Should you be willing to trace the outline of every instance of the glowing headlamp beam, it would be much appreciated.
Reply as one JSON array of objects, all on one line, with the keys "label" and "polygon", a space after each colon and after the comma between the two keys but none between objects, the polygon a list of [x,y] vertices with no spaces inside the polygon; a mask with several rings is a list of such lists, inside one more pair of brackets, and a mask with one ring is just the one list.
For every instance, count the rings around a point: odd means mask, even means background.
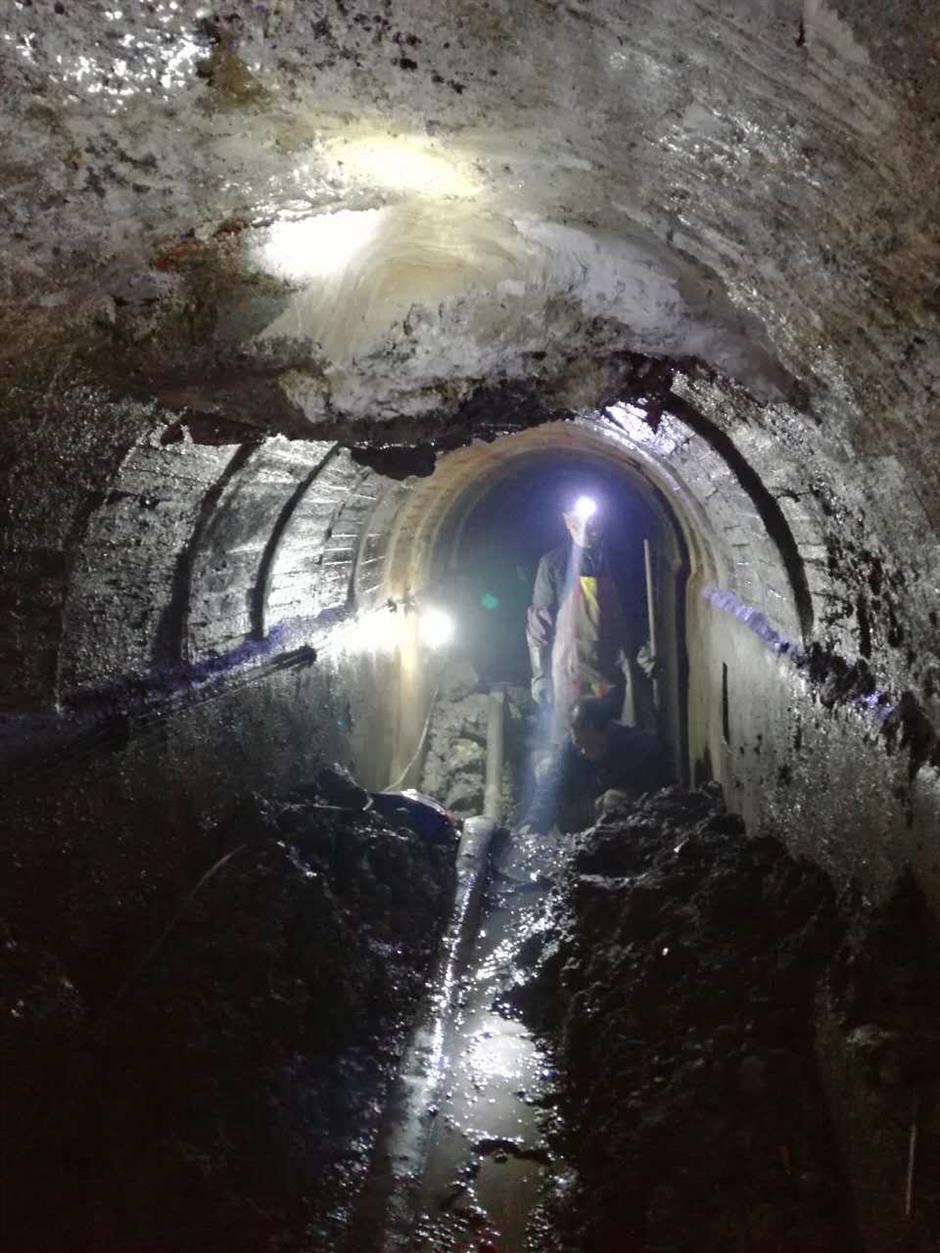
[{"label": "glowing headlamp beam", "polygon": [[583,521],[586,521],[595,515],[598,508],[597,503],[594,499],[587,496],[581,496],[576,500],[573,510],[574,514]]}]

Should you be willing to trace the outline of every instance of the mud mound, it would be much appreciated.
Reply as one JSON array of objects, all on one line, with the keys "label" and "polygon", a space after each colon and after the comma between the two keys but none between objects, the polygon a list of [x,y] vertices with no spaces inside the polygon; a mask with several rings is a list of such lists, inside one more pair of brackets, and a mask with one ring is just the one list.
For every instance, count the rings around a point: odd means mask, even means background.
[{"label": "mud mound", "polygon": [[940,1178],[936,1166],[940,1141],[940,939],[937,922],[911,872],[903,872],[890,897],[873,906],[855,892],[846,909],[849,919],[847,934],[828,973],[818,1041],[824,1081],[833,1094],[832,1106],[843,1152],[854,1182],[855,1207],[866,1248],[874,1253],[934,1253],[940,1246]]},{"label": "mud mound", "polygon": [[[153,923],[151,943],[116,985],[104,956],[98,985],[85,962],[81,979],[70,975],[70,953],[50,954],[20,929],[8,934],[7,991],[18,1015],[6,1016],[5,1071],[9,1078],[7,1117],[16,1124],[7,1197],[15,1200],[5,1248],[133,1253],[336,1248],[375,1134],[377,1118],[453,894],[454,849],[428,844],[407,828],[393,829],[374,816],[333,806],[310,787],[290,802],[254,801],[216,837],[223,858],[182,895],[178,911]],[[86,917],[75,949],[104,945],[108,930]]]},{"label": "mud mound", "polygon": [[831,883],[816,867],[794,861],[775,839],[747,839],[737,818],[723,812],[716,792],[668,790],[634,805],[612,804],[595,829],[578,838],[551,908],[550,926],[529,944],[531,958],[540,950],[534,981],[526,993],[527,1013],[554,1042],[561,1069],[561,1111],[566,1127],[564,1153],[576,1169],[577,1183],[558,1204],[559,1242],[567,1250],[679,1253],[733,1250],[737,1253],[841,1253],[855,1247],[844,1203],[844,1188],[817,1078],[811,1039],[811,1001],[818,975],[839,940]]}]

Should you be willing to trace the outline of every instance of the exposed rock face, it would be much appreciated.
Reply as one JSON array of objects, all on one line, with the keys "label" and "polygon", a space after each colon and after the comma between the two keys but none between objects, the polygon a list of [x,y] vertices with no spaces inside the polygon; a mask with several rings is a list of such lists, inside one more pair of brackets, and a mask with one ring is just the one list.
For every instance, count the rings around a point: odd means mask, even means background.
[{"label": "exposed rock face", "polygon": [[[421,789],[442,801],[452,812],[465,816],[482,813],[484,800],[489,696],[469,662],[454,662],[444,672],[429,728],[427,754],[423,767]],[[532,708],[528,694],[523,688],[508,688],[506,692],[504,707],[505,754],[501,810],[501,816],[511,818],[516,800],[524,763],[526,716]]]},{"label": "exposed rock face", "polygon": [[[702,360],[769,399],[793,394],[793,378],[806,382],[829,423],[833,401],[853,408],[839,435],[902,457],[927,487],[937,470],[912,454],[927,431],[924,405],[935,392],[936,153],[936,16],[918,4],[858,4],[845,15],[819,0],[796,7],[778,0],[698,7],[674,0],[643,16],[603,1],[589,6],[397,2],[380,12],[351,14],[344,3],[237,2],[218,12],[191,0],[112,8],[18,0],[8,16],[3,44],[8,176],[16,190],[4,238],[7,294],[33,342],[43,322],[63,324],[106,375],[128,378],[195,408],[240,409],[243,419],[298,432],[306,422],[453,412],[479,386],[537,377],[565,406],[598,405],[604,364],[625,351]],[[897,404],[901,383],[906,413],[896,432],[884,415]]]},{"label": "exposed rock face", "polygon": [[[391,829],[341,796],[307,787],[291,801],[255,801],[213,835],[220,858],[168,894],[159,867],[113,903],[110,920],[93,911],[73,916],[68,945],[50,951],[29,898],[5,902],[4,1124],[14,1137],[4,1188],[9,1248],[115,1250],[336,1249],[362,1178],[386,1094],[451,901],[454,850],[426,843],[407,828]],[[355,807],[337,811],[337,799]]]}]

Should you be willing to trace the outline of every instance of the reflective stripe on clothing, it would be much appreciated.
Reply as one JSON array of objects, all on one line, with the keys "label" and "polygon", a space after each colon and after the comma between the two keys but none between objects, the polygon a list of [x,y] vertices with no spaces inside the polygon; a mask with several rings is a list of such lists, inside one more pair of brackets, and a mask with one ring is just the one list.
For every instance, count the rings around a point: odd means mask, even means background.
[{"label": "reflective stripe on clothing", "polygon": [[579,697],[590,695],[606,696],[614,686],[622,687],[625,637],[624,616],[618,590],[603,558],[592,560],[593,573],[582,573],[581,563],[591,555],[573,546],[566,573],[564,592],[557,614],[552,655],[552,675],[554,700],[552,738],[557,741],[563,737],[569,725],[571,707]]}]

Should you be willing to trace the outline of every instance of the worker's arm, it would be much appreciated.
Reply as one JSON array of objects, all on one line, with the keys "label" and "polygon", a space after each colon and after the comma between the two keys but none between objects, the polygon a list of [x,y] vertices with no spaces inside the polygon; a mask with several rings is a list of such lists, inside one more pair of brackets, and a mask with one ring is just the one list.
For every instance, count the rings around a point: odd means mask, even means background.
[{"label": "worker's arm", "polygon": [[526,634],[532,675],[531,692],[533,699],[540,704],[551,700],[551,656],[558,602],[557,575],[551,553],[540,560],[535,581],[532,602],[528,609]]}]

